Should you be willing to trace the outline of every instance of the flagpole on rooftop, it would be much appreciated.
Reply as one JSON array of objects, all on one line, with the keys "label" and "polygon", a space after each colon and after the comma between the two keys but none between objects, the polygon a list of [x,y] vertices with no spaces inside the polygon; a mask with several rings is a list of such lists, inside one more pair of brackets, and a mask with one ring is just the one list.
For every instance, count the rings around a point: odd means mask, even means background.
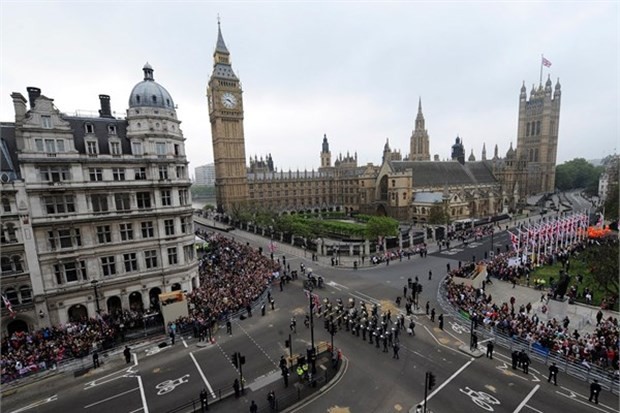
[{"label": "flagpole on rooftop", "polygon": [[544,57],[543,53],[542,55],[541,53],[540,70],[540,79],[539,84],[542,85],[543,66]]}]

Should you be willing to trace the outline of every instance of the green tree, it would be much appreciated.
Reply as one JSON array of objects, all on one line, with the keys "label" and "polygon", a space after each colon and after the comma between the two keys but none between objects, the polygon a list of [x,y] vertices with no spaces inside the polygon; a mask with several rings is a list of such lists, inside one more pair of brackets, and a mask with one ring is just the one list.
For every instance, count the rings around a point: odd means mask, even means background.
[{"label": "green tree", "polygon": [[429,213],[429,218],[428,223],[435,225],[441,224],[445,224],[449,222],[449,218],[441,202],[437,201],[431,207]]},{"label": "green tree", "polygon": [[601,289],[613,297],[617,297],[619,293],[619,282],[618,275],[620,270],[618,257],[619,255],[619,245],[617,239],[610,238],[606,240],[602,240],[600,245],[594,245],[588,248],[584,252],[584,257],[589,267],[592,276]]},{"label": "green tree", "polygon": [[565,191],[575,189],[582,189],[591,194],[596,194],[598,186],[598,181],[603,169],[602,167],[596,167],[583,158],[575,158],[556,167],[556,187],[560,190]]},{"label": "green tree", "polygon": [[380,236],[394,236],[398,235],[398,221],[392,218],[375,216],[370,218],[366,224],[365,235],[367,239],[375,239]]}]

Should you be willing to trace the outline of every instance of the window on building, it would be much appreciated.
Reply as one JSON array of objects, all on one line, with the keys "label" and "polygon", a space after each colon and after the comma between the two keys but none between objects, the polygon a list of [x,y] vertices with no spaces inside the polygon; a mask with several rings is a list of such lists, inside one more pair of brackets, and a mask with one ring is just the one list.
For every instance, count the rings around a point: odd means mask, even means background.
[{"label": "window on building", "polygon": [[167,146],[165,142],[156,142],[156,155],[160,158],[165,158],[167,154]]},{"label": "window on building", "polygon": [[125,181],[125,169],[123,168],[114,168],[112,169],[113,175],[113,180],[116,181]]},{"label": "window on building", "polygon": [[396,186],[396,182],[393,178],[392,180],[392,187],[395,187]]},{"label": "window on building", "polygon": [[146,221],[141,223],[141,229],[142,237],[143,239],[152,238],[154,237],[154,229],[153,222],[151,221]]},{"label": "window on building", "polygon": [[70,180],[70,172],[69,167],[65,166],[45,166],[39,168],[40,177],[42,182],[61,182]]},{"label": "window on building", "polygon": [[3,212],[7,213],[11,212],[11,203],[8,197],[2,197],[1,204],[2,202],[2,208]]},{"label": "window on building", "polygon": [[151,196],[150,192],[137,192],[136,194],[137,206],[140,209],[144,209],[151,208]]},{"label": "window on building", "polygon": [[131,223],[123,223],[119,224],[119,230],[122,242],[123,241],[129,241],[134,239],[133,230],[133,224]]},{"label": "window on building", "polygon": [[186,175],[185,174],[185,167],[183,166],[176,166],[176,177],[179,179],[184,179]]},{"label": "window on building", "polygon": [[184,255],[185,263],[189,263],[189,262],[193,261],[194,257],[194,249],[193,245],[188,245],[183,247],[183,251]]},{"label": "window on building", "polygon": [[114,141],[113,141],[109,143],[110,147],[110,154],[114,156],[119,156],[122,154],[120,142]]},{"label": "window on building", "polygon": [[129,273],[130,272],[134,272],[138,271],[138,264],[137,257],[136,253],[125,253],[127,254],[123,254],[123,259],[125,268],[125,272]]},{"label": "window on building", "polygon": [[101,261],[102,275],[105,276],[112,276],[116,274],[115,256],[108,256],[106,257],[101,257]]},{"label": "window on building", "polygon": [[114,195],[116,210],[119,211],[130,211],[131,209],[130,198],[130,194],[128,193],[117,193]]},{"label": "window on building", "polygon": [[88,140],[86,143],[86,147],[87,153],[89,156],[96,156],[98,153],[98,148],[97,141],[92,140]]},{"label": "window on building", "polygon": [[180,190],[179,191],[179,202],[181,206],[184,206],[189,205],[189,195],[188,190],[184,189]]},{"label": "window on building", "polygon": [[108,124],[108,133],[112,135],[115,135],[116,133],[116,125],[114,125],[110,124],[109,126]]},{"label": "window on building", "polygon": [[42,115],[41,118],[42,127],[46,129],[51,129],[52,127],[52,121],[51,116]]},{"label": "window on building", "polygon": [[94,213],[105,213],[109,211],[108,206],[108,201],[107,194],[93,194],[92,196],[91,194],[91,199],[92,209]]},{"label": "window on building", "polygon": [[21,303],[23,304],[27,304],[32,303],[32,290],[30,286],[26,285],[22,285],[21,287],[20,285],[19,291],[21,299]]},{"label": "window on building", "polygon": [[190,228],[191,222],[189,217],[181,217],[180,220],[180,225],[182,235],[187,233],[189,228]]},{"label": "window on building", "polygon": [[536,135],[540,135],[541,131],[541,121],[537,121],[536,124]]},{"label": "window on building", "polygon": [[159,180],[167,180],[169,179],[168,170],[168,165],[161,165],[158,167],[159,175]]},{"label": "window on building", "polygon": [[177,249],[176,247],[172,247],[167,249],[168,263],[170,265],[174,265],[178,264],[178,260]]},{"label": "window on building", "polygon": [[90,123],[86,123],[85,126],[85,132],[88,134],[93,134],[94,132],[94,125]]},{"label": "window on building", "polygon": [[170,236],[174,235],[175,232],[174,227],[174,220],[172,219],[166,219],[165,221],[164,219],[165,234],[166,236]]},{"label": "window on building", "polygon": [[174,155],[176,156],[180,156],[180,145],[178,144],[174,144]]},{"label": "window on building", "polygon": [[158,262],[157,251],[155,250],[146,250],[148,251],[144,251],[145,265],[147,269],[157,268],[158,266]]},{"label": "window on building", "polygon": [[61,285],[66,283],[75,282],[81,280],[88,280],[86,269],[86,265],[85,261],[77,261],[75,262],[70,262],[58,263],[53,266],[57,284]]},{"label": "window on building", "polygon": [[90,181],[103,181],[103,172],[101,168],[89,168],[89,173]]},{"label": "window on building", "polygon": [[144,154],[143,149],[142,142],[132,142],[132,154],[137,157],[141,157]]},{"label": "window on building", "polygon": [[527,138],[530,134],[530,122],[527,122],[526,125],[526,136]]},{"label": "window on building", "polygon": [[47,196],[43,197],[44,208],[47,214],[58,214],[71,213],[75,212],[74,197],[71,195],[58,195],[54,196]]},{"label": "window on building", "polygon": [[14,288],[10,287],[5,290],[4,291],[4,297],[12,304],[10,305],[16,306],[20,304],[17,290]]},{"label": "window on building", "polygon": [[56,230],[48,231],[48,243],[51,250],[71,248],[81,247],[81,237],[80,230],[76,228],[72,229],[69,229],[60,229]]},{"label": "window on building", "polygon": [[147,178],[146,167],[140,167],[136,169],[135,170],[135,180],[146,180]]},{"label": "window on building", "polygon": [[111,228],[109,225],[103,225],[101,226],[97,226],[96,229],[97,239],[99,244],[112,243]]},{"label": "window on building", "polygon": [[44,143],[43,139],[36,139],[34,140],[35,144],[35,150],[38,152],[44,152]]},{"label": "window on building", "polygon": [[163,189],[162,191],[161,189],[161,196],[162,206],[170,206],[172,205],[171,194],[171,190],[167,189]]}]

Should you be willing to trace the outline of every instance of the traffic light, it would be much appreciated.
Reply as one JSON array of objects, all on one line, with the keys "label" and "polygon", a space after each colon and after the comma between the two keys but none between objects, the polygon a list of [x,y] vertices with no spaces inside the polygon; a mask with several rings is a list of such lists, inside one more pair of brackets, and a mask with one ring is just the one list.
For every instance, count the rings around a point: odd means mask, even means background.
[{"label": "traffic light", "polygon": [[245,356],[241,356],[240,352],[239,355],[239,363],[242,365],[244,365],[246,361],[246,357]]},{"label": "traffic light", "polygon": [[330,323],[328,319],[325,319],[324,322],[324,328],[329,331]]},{"label": "traffic light", "polygon": [[290,346],[290,342],[287,338],[285,341],[285,348],[289,348]]},{"label": "traffic light", "polygon": [[238,358],[238,354],[236,351],[232,356],[232,361],[233,365],[237,368],[239,367]]},{"label": "traffic light", "polygon": [[428,375],[428,389],[430,390],[434,389],[433,388],[436,384],[436,379],[435,375],[431,372],[429,372]]}]

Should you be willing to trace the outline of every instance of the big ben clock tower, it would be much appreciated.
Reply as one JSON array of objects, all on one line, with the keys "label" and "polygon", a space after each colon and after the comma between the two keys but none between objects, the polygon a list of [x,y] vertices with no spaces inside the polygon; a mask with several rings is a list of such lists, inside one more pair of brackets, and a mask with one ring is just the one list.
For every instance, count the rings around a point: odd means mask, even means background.
[{"label": "big ben clock tower", "polygon": [[245,160],[245,147],[243,123],[243,116],[242,93],[239,80],[232,70],[229,52],[222,37],[220,25],[218,20],[218,37],[215,51],[213,55],[214,59],[213,71],[208,84],[207,93],[212,137],[215,172],[216,199],[218,211],[230,212],[247,201],[249,196],[247,180],[247,172]]}]

